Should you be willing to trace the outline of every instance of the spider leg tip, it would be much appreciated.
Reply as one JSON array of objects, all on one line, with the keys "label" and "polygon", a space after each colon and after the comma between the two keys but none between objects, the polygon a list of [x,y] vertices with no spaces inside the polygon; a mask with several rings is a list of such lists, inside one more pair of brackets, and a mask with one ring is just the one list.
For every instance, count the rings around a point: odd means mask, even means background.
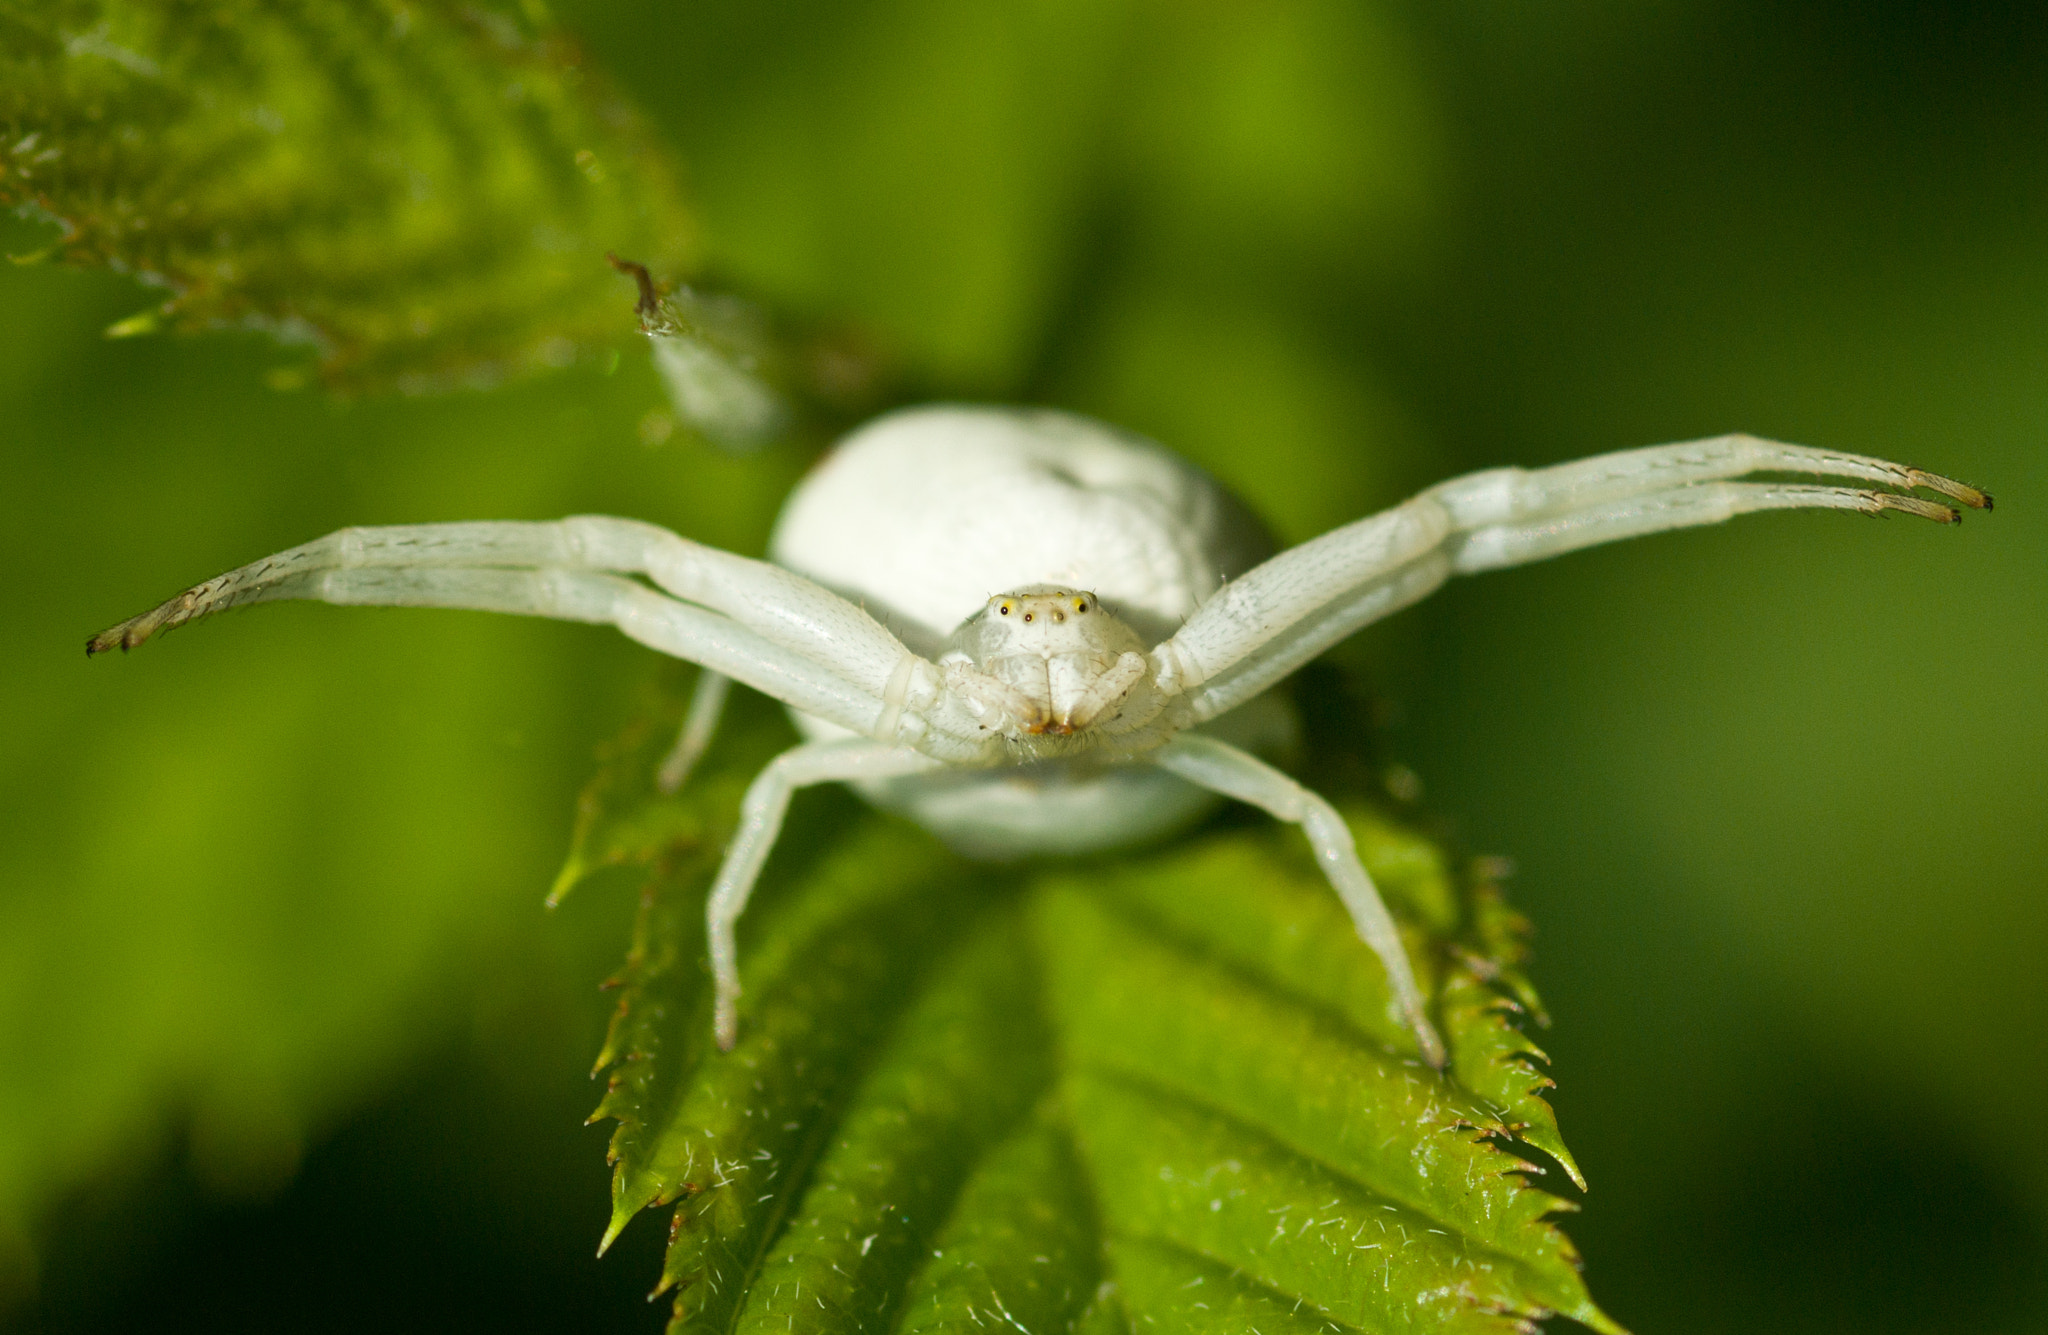
[{"label": "spider leg tip", "polygon": [[1971,508],[1989,511],[1993,508],[1993,499],[1988,493],[1955,480],[1916,469],[1908,470],[1911,485],[1939,492]]},{"label": "spider leg tip", "polygon": [[1417,1018],[1412,1021],[1421,1056],[1426,1064],[1435,1069],[1442,1070],[1447,1065],[1448,1056],[1444,1043],[1434,1028],[1425,1020]]},{"label": "spider leg tip", "polygon": [[1914,496],[1885,492],[1867,492],[1868,502],[1873,506],[1868,512],[1875,514],[1887,510],[1895,510],[1914,515],[1942,524],[1958,524],[1962,515],[1953,507]]}]

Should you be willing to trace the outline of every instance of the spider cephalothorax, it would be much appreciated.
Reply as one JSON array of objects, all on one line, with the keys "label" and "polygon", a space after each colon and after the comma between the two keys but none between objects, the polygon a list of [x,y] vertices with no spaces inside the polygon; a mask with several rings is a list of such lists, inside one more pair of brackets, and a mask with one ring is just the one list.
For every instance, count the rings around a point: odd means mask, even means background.
[{"label": "spider cephalothorax", "polygon": [[1050,586],[1034,586],[997,596],[953,634],[938,662],[948,681],[988,728],[1019,744],[1041,737],[1069,738],[1100,722],[1111,733],[1131,693],[1146,677],[1145,643],[1092,593]]},{"label": "spider cephalothorax", "polygon": [[[1288,710],[1268,690],[1354,631],[1426,595],[1453,575],[1527,562],[1596,544],[1777,507],[1895,511],[1953,523],[1951,506],[1909,494],[1918,487],[1987,510],[1991,498],[1960,483],[1881,460],[1736,436],[1603,455],[1542,470],[1495,469],[1447,481],[1397,506],[1274,556],[1250,515],[1203,473],[1146,441],[1061,413],[950,407],[894,413],[847,438],[793,493],[770,545],[774,564],[728,554],[639,521],[590,515],[551,523],[462,523],[345,530],[220,576],[90,640],[87,652],[137,645],[153,633],[240,603],[282,598],[477,608],[603,623],[708,670],[668,778],[677,782],[708,734],[728,677],[783,700],[810,740],[776,758],[752,785],[706,908],[720,1045],[734,1044],[740,992],[734,929],[796,787],[837,780],[918,820],[968,854],[996,858],[1109,847],[1162,834],[1220,797],[1248,802],[1303,828],[1361,935],[1385,964],[1394,1001],[1428,1062],[1445,1057],[1397,933],[1334,808],[1253,754],[1287,728]],[[1845,479],[1857,485],[1738,480],[1757,473]]]}]

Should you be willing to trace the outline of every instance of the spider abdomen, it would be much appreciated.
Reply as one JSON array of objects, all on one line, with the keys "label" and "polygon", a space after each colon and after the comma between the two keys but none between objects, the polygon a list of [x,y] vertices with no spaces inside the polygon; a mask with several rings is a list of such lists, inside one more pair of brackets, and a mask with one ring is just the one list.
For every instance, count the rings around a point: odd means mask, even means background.
[{"label": "spider abdomen", "polygon": [[917,651],[931,656],[995,594],[1047,587],[1094,592],[1150,645],[1170,634],[1226,579],[1234,578],[1272,553],[1270,540],[1250,513],[1205,473],[1149,442],[1067,413],[941,405],[887,415],[849,435],[792,491],[770,541],[770,559],[859,601]]}]

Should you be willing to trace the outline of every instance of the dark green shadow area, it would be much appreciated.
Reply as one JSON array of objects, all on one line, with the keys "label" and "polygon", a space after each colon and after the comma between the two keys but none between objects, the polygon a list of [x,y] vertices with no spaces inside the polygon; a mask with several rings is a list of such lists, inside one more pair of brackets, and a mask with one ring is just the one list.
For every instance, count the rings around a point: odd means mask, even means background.
[{"label": "dark green shadow area", "polygon": [[592,1093],[571,1060],[507,1070],[502,1053],[453,1052],[407,1077],[403,1088],[365,1109],[308,1155],[289,1187],[269,1201],[237,1204],[204,1187],[172,1159],[68,1201],[57,1211],[43,1277],[45,1299],[6,1328],[39,1335],[95,1331],[435,1330],[462,1331],[661,1330],[668,1308],[645,1300],[664,1242],[655,1223],[628,1232],[602,1262],[594,1254],[605,1211],[601,1164],[605,1130],[580,1126]]}]

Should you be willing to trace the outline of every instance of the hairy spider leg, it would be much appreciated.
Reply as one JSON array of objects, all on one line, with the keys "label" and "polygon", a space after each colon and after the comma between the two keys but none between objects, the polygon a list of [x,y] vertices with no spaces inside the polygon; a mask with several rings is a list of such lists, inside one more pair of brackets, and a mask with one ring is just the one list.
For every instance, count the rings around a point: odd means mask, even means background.
[{"label": "hairy spider leg", "polygon": [[1491,524],[1468,531],[1455,545],[1454,572],[1469,573],[1528,563],[1582,548],[1638,536],[1721,522],[1739,515],[1777,509],[1826,508],[1850,510],[1875,515],[1891,509],[1945,523],[1957,522],[1958,516],[1951,508],[1913,496],[1815,484],[1722,481],[1685,484],[1581,506],[1525,522]]},{"label": "hairy spider leg", "polygon": [[741,992],[734,930],[780,830],[794,790],[823,783],[898,777],[942,768],[942,763],[907,747],[863,739],[800,744],[778,756],[752,781],[742,801],[739,825],[730,843],[706,904],[707,936],[715,990],[714,1032],[719,1047],[728,1052],[736,1045],[738,1030],[737,1005]]},{"label": "hairy spider leg", "polygon": [[[1871,457],[1770,441],[1742,433],[1618,451],[1535,470],[1489,470],[1440,483],[1429,490],[1457,506],[1456,497],[1489,492],[1508,501],[1510,512],[1460,517],[1461,523],[1484,522],[1580,508],[1691,482],[1727,480],[1765,471],[1857,480],[1906,491],[1924,487],[1975,509],[1991,509],[1992,499],[1980,490],[1919,469]],[[1508,484],[1505,494],[1495,489],[1503,477]]]},{"label": "hairy spider leg", "polygon": [[674,596],[722,613],[769,641],[819,663],[879,700],[906,649],[864,611],[815,583],[782,568],[694,543],[651,523],[606,516],[579,516],[551,522],[470,522],[345,529],[217,577],[95,639],[92,648],[133,647],[157,631],[245,602],[306,594],[271,591],[315,571],[374,568],[509,567],[643,574]]},{"label": "hairy spider leg", "polygon": [[[815,715],[855,728],[870,726],[882,704],[844,681],[720,614],[687,604],[620,576],[590,571],[379,567],[338,568],[300,569],[233,600],[237,603],[298,598],[344,605],[418,606],[477,610],[613,625],[632,638],[669,655],[696,662]],[[218,609],[210,606],[168,622],[172,626]],[[95,640],[120,643],[119,626]]]},{"label": "hairy spider leg", "polygon": [[[666,633],[656,648],[718,670],[785,702],[858,733],[910,739],[949,759],[977,759],[987,746],[972,723],[929,708],[938,694],[938,673],[858,607],[799,574],[690,542],[651,524],[600,515],[550,522],[479,522],[345,529],[218,576],[89,640],[88,654],[139,645],[155,634],[231,607],[277,599],[463,607],[592,621],[616,621],[609,613],[557,610],[548,586],[537,577],[578,576],[598,571],[643,574],[703,615],[681,619],[693,634]],[[482,602],[467,601],[466,588],[482,589]],[[524,569],[533,579],[512,579]]]},{"label": "hairy spider leg", "polygon": [[675,743],[657,769],[658,790],[669,795],[679,791],[708,747],[716,731],[729,692],[730,678],[709,668],[702,668],[697,676],[681,731]]},{"label": "hairy spider leg", "polygon": [[1226,586],[1152,654],[1161,690],[1185,692],[1195,719],[1208,719],[1256,695],[1337,641],[1431,591],[1448,576],[1527,562],[1622,538],[1717,522],[1745,513],[1781,508],[1837,508],[1877,514],[1890,509],[1945,523],[1960,519],[1950,506],[1893,491],[1822,485],[1731,481],[1754,471],[1793,472],[1932,490],[1975,508],[1991,509],[1991,497],[1965,484],[1887,461],[1736,435],[1619,452],[1538,470],[1494,469],[1449,480],[1382,514],[1367,517],[1277,555]]},{"label": "hairy spider leg", "polygon": [[1195,733],[1182,733],[1148,756],[1152,763],[1188,781],[1223,796],[1261,808],[1279,820],[1300,826],[1309,840],[1318,863],[1347,908],[1360,938],[1374,951],[1386,969],[1393,996],[1426,1061],[1434,1067],[1444,1066],[1446,1049],[1426,1015],[1425,1002],[1392,918],[1358,855],[1349,828],[1328,801],[1268,764],[1229,744]]},{"label": "hairy spider leg", "polygon": [[1313,615],[1303,617],[1229,670],[1189,688],[1185,694],[1192,720],[1205,721],[1240,706],[1262,694],[1356,631],[1424,598],[1445,582],[1451,572],[1451,562],[1439,545],[1381,575],[1360,581]]}]

